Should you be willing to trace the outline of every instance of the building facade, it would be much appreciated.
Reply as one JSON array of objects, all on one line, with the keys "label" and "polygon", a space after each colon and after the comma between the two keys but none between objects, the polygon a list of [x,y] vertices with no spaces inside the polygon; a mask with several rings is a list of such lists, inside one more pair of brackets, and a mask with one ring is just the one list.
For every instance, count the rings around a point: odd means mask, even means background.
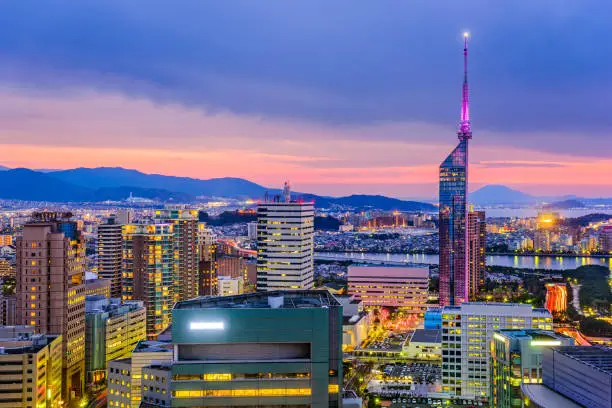
[{"label": "building facade", "polygon": [[452,397],[458,397],[472,399],[488,400],[489,394],[491,341],[494,332],[504,329],[513,329],[517,330],[528,329],[552,330],[552,315],[545,309],[538,309],[526,304],[494,303],[466,302],[459,306],[445,306],[442,311],[442,391]]},{"label": "building facade", "polygon": [[469,112],[469,100],[467,66],[468,50],[468,39],[466,34],[464,49],[464,79],[462,89],[461,119],[457,135],[460,142],[451,153],[441,164],[439,168],[439,262],[440,284],[440,306],[457,305],[468,300],[469,291],[467,218],[468,170],[468,142],[472,139],[472,135]]},{"label": "building facade", "polygon": [[6,330],[0,330],[0,408],[49,408],[62,406],[62,368],[63,360],[61,335],[45,335],[21,334],[15,337],[6,337]]},{"label": "building facade", "polygon": [[364,307],[398,307],[408,312],[421,313],[425,312],[428,295],[429,275],[429,268],[391,267],[349,266],[348,273],[348,293],[363,303]]},{"label": "building facade", "polygon": [[484,211],[470,211],[468,214],[468,231],[467,235],[468,249],[468,269],[469,295],[470,299],[475,299],[481,289],[485,285],[486,273],[486,219]]},{"label": "building facade", "polygon": [[85,243],[76,223],[70,219],[71,214],[39,213],[33,215],[32,221],[24,225],[22,236],[17,239],[16,320],[18,324],[33,326],[36,334],[61,334],[63,359],[63,399],[68,402],[78,398],[83,394],[84,378],[85,306]]},{"label": "building facade", "polygon": [[155,364],[168,363],[172,363],[173,351],[173,346],[170,342],[150,341],[141,341],[134,349],[130,358],[126,358],[115,360],[111,360],[108,364],[107,399],[109,408],[139,408],[141,404],[144,388],[143,386],[148,385],[146,380],[143,385],[144,376],[143,369]]},{"label": "building facade", "polygon": [[147,315],[147,338],[154,338],[171,324],[171,309],[174,302],[173,290],[175,271],[175,254],[173,225],[165,223],[155,224],[131,224],[123,226],[122,297],[123,301],[136,300],[143,300]]},{"label": "building facade", "polygon": [[1,295],[0,298],[0,326],[11,326],[15,325],[16,311],[16,295],[5,296]]},{"label": "building facade", "polygon": [[342,310],[339,302],[326,291],[277,291],[216,298],[202,298],[177,303],[173,310],[172,338],[175,345],[175,353],[172,368],[172,405],[184,407],[217,406],[282,406],[341,407],[342,367]]},{"label": "building facade", "polygon": [[243,280],[241,277],[219,276],[218,279],[218,296],[228,296],[239,295],[244,293]]},{"label": "building facade", "polygon": [[122,304],[119,298],[114,298],[110,301],[105,297],[98,295],[94,295],[86,297],[86,342],[85,365],[87,381],[90,385],[106,381],[106,373],[108,361],[129,357],[132,351],[139,342],[146,339],[146,311],[142,301],[129,301]]},{"label": "building facade", "polygon": [[537,384],[542,383],[542,348],[549,347],[570,345],[574,343],[572,338],[549,331],[535,330],[511,330],[501,330],[494,333],[491,341],[490,384],[489,400],[490,406],[502,408],[521,408],[523,403],[522,398],[521,383]]},{"label": "building facade", "polygon": [[123,249],[122,228],[122,224],[119,218],[113,216],[108,218],[105,222],[98,225],[97,236],[98,276],[111,281],[110,289],[112,297],[121,297],[122,289],[121,290],[122,274],[122,253]]},{"label": "building facade", "polygon": [[602,346],[575,346],[571,347],[555,347],[543,351],[543,384],[566,397],[587,408],[606,407],[612,407],[612,349]]},{"label": "building facade", "polygon": [[274,201],[261,203],[257,209],[258,222],[257,227],[257,289],[265,291],[278,290],[297,290],[314,288],[314,203],[310,203],[293,201],[286,202]]},{"label": "building facade", "polygon": [[198,296],[199,283],[198,274],[198,264],[199,260],[198,251],[198,210],[188,209],[180,207],[169,206],[164,209],[155,211],[155,219],[173,226],[173,246],[175,262],[174,287],[174,301],[187,300]]}]

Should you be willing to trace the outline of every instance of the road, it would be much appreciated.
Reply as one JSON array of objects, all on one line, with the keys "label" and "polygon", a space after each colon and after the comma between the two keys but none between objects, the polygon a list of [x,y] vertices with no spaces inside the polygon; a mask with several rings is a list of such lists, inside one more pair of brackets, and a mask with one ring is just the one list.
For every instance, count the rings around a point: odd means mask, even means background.
[{"label": "road", "polygon": [[107,407],[107,391],[105,390],[93,400],[89,402],[88,408],[103,408]]},{"label": "road", "polygon": [[570,283],[570,285],[572,289],[572,304],[577,313],[578,313],[583,316],[583,312],[582,309],[580,305],[579,294],[579,292],[581,285],[577,284]]}]

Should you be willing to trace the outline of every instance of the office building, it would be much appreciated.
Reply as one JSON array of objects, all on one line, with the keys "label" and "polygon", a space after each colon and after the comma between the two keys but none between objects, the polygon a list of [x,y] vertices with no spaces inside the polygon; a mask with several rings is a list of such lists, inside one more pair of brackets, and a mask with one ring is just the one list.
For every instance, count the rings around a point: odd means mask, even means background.
[{"label": "office building", "polygon": [[90,273],[86,273],[85,290],[85,296],[96,295],[100,295],[110,299],[112,291],[112,281],[109,279],[92,278],[90,279],[86,277]]},{"label": "office building", "polygon": [[216,296],[218,292],[217,267],[216,260],[216,237],[211,229],[207,227],[205,223],[198,223],[198,231],[197,235],[198,249],[198,257],[199,291],[200,296]]},{"label": "office building", "polygon": [[198,296],[199,283],[198,272],[198,210],[188,209],[176,206],[168,206],[164,209],[155,211],[155,220],[173,225],[173,245],[175,262],[174,281],[174,301],[187,300]]},{"label": "office building", "polygon": [[490,382],[489,402],[490,406],[502,408],[520,408],[522,404],[522,395],[520,387],[523,382],[527,383],[538,384],[542,382],[542,349],[546,347],[573,345],[573,339],[550,331],[534,330],[511,330],[501,330],[494,333],[491,341],[490,374],[491,384]]},{"label": "office building", "polygon": [[199,261],[210,261],[214,259],[214,254],[215,254],[217,238],[216,237],[213,230],[207,227],[206,223],[200,222],[197,226],[197,233],[198,257]]},{"label": "office building", "polygon": [[476,298],[481,289],[485,285],[486,273],[486,220],[484,211],[475,211],[471,210],[468,214],[468,230],[467,234],[468,250],[468,268],[469,296],[472,300]]},{"label": "office building", "polygon": [[341,407],[342,367],[342,310],[339,302],[325,290],[295,291],[259,292],[237,296],[195,299],[177,303],[173,310],[172,337],[175,349],[172,371],[172,405],[184,407],[217,406],[282,406]]},{"label": "office building", "polygon": [[512,329],[516,330],[531,329],[552,330],[552,315],[545,309],[534,308],[527,304],[495,303],[466,302],[459,306],[445,306],[442,311],[442,391],[452,397],[459,397],[469,399],[487,400],[489,395],[490,371],[490,344],[494,332],[504,329]]},{"label": "office building", "polygon": [[11,326],[15,325],[16,309],[16,296],[12,295],[8,296],[0,295],[0,326]]},{"label": "office building", "polygon": [[63,362],[63,399],[68,403],[82,396],[84,381],[85,304],[85,243],[75,221],[71,221],[71,213],[62,214],[46,212],[33,214],[32,220],[23,226],[22,236],[17,239],[16,248],[17,269],[16,288],[16,324],[33,326],[36,334],[61,334]]},{"label": "office building", "polygon": [[247,268],[245,259],[241,256],[221,254],[217,254],[216,259],[217,277],[225,276],[235,278],[241,278],[246,281],[247,275]]},{"label": "office building", "polygon": [[429,268],[395,267],[353,266],[348,267],[348,293],[363,303],[365,308],[378,307],[398,307],[405,311],[415,313],[421,313],[425,312],[428,295],[429,275]]},{"label": "office building", "polygon": [[287,199],[291,193],[286,193],[284,202],[278,198],[273,201],[267,201],[260,204],[257,209],[258,224],[257,229],[257,289],[262,291],[312,289],[314,285],[314,204],[310,202],[292,201]]},{"label": "office building", "polygon": [[575,346],[571,347],[555,347],[543,351],[543,384],[584,407],[590,408],[603,407],[612,407],[612,349],[602,346]]},{"label": "office building", "polygon": [[244,293],[243,281],[242,277],[220,276],[218,278],[218,296],[228,296],[239,295]]},{"label": "office building", "polygon": [[102,223],[98,225],[97,234],[98,276],[111,281],[111,297],[121,297],[122,267],[122,252],[123,248],[122,231],[122,223],[120,218],[116,216],[111,216]]},{"label": "office building", "polygon": [[567,290],[566,283],[549,283],[545,285],[546,289],[545,308],[553,314],[561,314],[566,312],[567,308]]},{"label": "office building", "polygon": [[14,328],[2,329],[0,331],[0,408],[49,408],[62,406],[62,335],[51,335],[33,334],[27,330],[23,333],[16,335],[9,333]]},{"label": "office building", "polygon": [[464,50],[464,76],[460,127],[458,132],[459,144],[441,164],[439,170],[439,262],[440,284],[440,304],[444,306],[458,305],[468,300],[469,293],[467,213],[468,175],[468,143],[472,136],[469,115],[467,61],[468,52],[466,35]]},{"label": "office building", "polygon": [[123,226],[122,299],[126,301],[131,300],[140,300],[144,302],[147,315],[147,337],[153,339],[171,323],[171,309],[174,302],[173,290],[175,265],[174,263],[173,224],[157,223],[155,224],[129,224]]},{"label": "office building", "polygon": [[86,296],[86,337],[85,358],[86,380],[91,388],[94,384],[105,383],[107,365],[109,361],[130,356],[137,343],[146,339],[146,312],[142,301],[129,301],[122,304],[119,298],[109,299],[100,295]]},{"label": "office building", "polygon": [[171,363],[173,356],[173,346],[170,342],[150,341],[142,341],[137,344],[130,358],[126,358],[109,361],[108,368],[107,395],[108,407],[113,408],[139,408],[142,399],[144,374],[143,373],[143,368],[158,364]]}]

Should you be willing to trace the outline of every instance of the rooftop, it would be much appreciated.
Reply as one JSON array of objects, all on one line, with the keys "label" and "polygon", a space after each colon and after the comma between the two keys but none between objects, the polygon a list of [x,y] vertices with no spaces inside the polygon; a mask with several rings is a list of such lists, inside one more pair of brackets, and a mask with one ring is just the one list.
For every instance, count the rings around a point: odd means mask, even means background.
[{"label": "rooftop", "polygon": [[244,308],[259,309],[282,308],[310,308],[333,307],[340,306],[340,303],[327,290],[296,290],[292,291],[281,291],[259,292],[245,294],[232,296],[218,297],[201,297],[176,303],[173,309],[211,309]]},{"label": "rooftop", "polygon": [[598,370],[606,373],[612,376],[612,348],[601,346],[563,346],[561,347],[555,347],[554,350],[566,356]]},{"label": "rooftop", "polygon": [[168,342],[157,341],[151,340],[146,340],[144,341],[140,341],[136,346],[133,352],[173,352],[173,347],[172,343]]},{"label": "rooftop", "polygon": [[411,337],[410,342],[431,343],[441,343],[441,330],[429,329],[416,329]]},{"label": "rooftop", "polygon": [[513,329],[502,329],[497,332],[501,335],[509,338],[513,338],[517,339],[526,337],[536,341],[544,341],[564,339],[570,339],[570,337],[550,331],[534,329],[519,330]]},{"label": "rooftop", "polygon": [[466,302],[458,306],[445,306],[441,309],[443,313],[452,313],[457,312],[468,313],[477,315],[496,314],[512,316],[518,313],[535,314],[541,314],[551,316],[549,311],[544,308],[534,308],[529,304],[493,302]]},{"label": "rooftop", "polygon": [[22,336],[11,339],[3,339],[0,343],[0,355],[12,355],[37,353],[42,349],[47,346],[60,336],[58,335],[39,335],[26,336]]},{"label": "rooftop", "polygon": [[521,390],[526,397],[527,397],[537,405],[546,408],[550,407],[559,408],[578,408],[582,406],[567,398],[542,384],[535,384],[521,383]]}]

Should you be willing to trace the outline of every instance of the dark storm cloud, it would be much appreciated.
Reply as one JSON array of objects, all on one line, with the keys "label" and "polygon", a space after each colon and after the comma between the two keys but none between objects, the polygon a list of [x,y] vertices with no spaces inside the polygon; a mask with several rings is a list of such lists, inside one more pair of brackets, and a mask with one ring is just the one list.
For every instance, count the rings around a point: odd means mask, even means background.
[{"label": "dark storm cloud", "polygon": [[[511,144],[549,151],[582,154],[605,155],[612,144],[607,136],[612,128],[612,40],[612,2],[563,0],[517,1],[388,1],[384,2],[311,0],[307,1],[172,1],[117,0],[113,1],[18,1],[0,3],[0,79],[6,85],[67,94],[84,86],[116,91],[161,102],[288,119],[298,119],[340,125],[357,125],[391,121],[413,121],[443,124],[452,127],[458,118],[461,69],[460,33],[466,28],[473,33],[470,61],[474,132],[490,130],[490,143]],[[419,135],[389,134],[379,138],[419,139]],[[513,133],[510,141],[504,134]]]}]

